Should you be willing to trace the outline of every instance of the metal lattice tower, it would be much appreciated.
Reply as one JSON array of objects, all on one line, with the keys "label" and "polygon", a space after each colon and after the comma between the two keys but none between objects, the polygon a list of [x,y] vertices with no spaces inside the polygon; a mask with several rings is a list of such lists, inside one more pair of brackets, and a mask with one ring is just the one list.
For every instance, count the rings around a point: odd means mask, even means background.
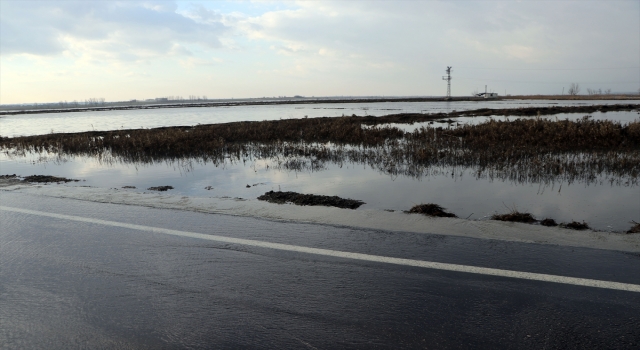
[{"label": "metal lattice tower", "polygon": [[451,69],[452,67],[451,66],[447,66],[446,72],[447,74],[447,76],[443,76],[442,79],[447,81],[447,92],[446,99],[450,99],[451,97]]}]

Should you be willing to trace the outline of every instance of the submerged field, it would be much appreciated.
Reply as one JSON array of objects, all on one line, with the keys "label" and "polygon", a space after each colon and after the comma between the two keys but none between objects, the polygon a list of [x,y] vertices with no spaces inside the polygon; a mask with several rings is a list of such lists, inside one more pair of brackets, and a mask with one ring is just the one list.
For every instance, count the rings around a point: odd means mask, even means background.
[{"label": "submerged field", "polygon": [[[574,186],[608,188],[610,193],[637,193],[640,176],[640,120],[625,123],[606,120],[595,120],[587,115],[573,120],[555,120],[539,116],[560,113],[584,113],[611,110],[637,111],[639,105],[560,107],[510,110],[478,110],[432,114],[400,114],[377,117],[357,116],[330,118],[308,118],[145,129],[103,131],[4,138],[0,142],[7,158],[14,162],[23,159],[48,159],[61,166],[68,159],[94,159],[103,167],[153,167],[159,164],[209,164],[215,168],[229,169],[250,166],[257,175],[257,170],[301,174],[339,173],[350,177],[342,169],[364,167],[395,181],[399,177],[413,179],[415,188],[423,186],[424,180],[447,178],[462,182],[462,176],[470,177],[478,184],[496,181],[515,186],[536,186],[540,189]],[[489,120],[476,124],[459,124],[451,119],[461,116],[512,115],[528,116],[513,120]],[[504,207],[505,196],[485,194],[485,202],[498,202],[492,208]],[[319,183],[310,183],[302,192],[313,193],[323,192],[321,176],[317,176]],[[626,218],[616,224],[614,230],[624,230],[629,227],[629,222],[640,218],[625,214]],[[532,201],[506,196],[508,205],[527,211],[520,203]],[[278,190],[268,176],[262,183],[264,190]],[[422,123],[420,127],[408,132],[397,125]],[[447,207],[461,217],[463,203]],[[587,217],[555,218],[570,222],[591,219]],[[321,193],[369,201],[353,194],[345,196],[341,193]],[[392,196],[383,189],[361,189],[359,193],[380,191]],[[435,198],[423,198],[420,202],[436,202]],[[595,224],[595,228],[606,229],[613,226]],[[390,207],[405,210],[418,203],[406,203],[407,208]],[[185,166],[181,171],[192,172],[194,167]],[[387,203],[398,203],[396,198]],[[278,181],[278,187],[286,184]]]}]

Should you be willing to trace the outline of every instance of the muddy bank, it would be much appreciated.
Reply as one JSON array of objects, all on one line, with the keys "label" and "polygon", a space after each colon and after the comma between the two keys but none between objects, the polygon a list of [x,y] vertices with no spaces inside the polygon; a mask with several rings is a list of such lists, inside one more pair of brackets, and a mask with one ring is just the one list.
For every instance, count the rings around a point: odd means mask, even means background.
[{"label": "muddy bank", "polygon": [[322,206],[335,207],[349,209],[356,209],[365,203],[359,200],[347,199],[341,198],[337,196],[330,196],[307,194],[302,194],[294,192],[269,191],[257,198],[259,200],[265,201],[278,204],[292,203],[293,204],[303,206]]}]

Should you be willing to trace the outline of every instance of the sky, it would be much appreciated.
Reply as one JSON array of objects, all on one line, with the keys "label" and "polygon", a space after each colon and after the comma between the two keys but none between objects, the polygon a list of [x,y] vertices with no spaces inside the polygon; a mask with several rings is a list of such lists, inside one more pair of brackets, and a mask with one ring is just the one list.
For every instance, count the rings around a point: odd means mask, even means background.
[{"label": "sky", "polygon": [[572,83],[578,83],[582,93],[595,89],[638,93],[640,86],[640,1],[539,1],[155,1],[62,1],[0,0],[0,104],[71,101],[98,98],[115,101],[173,96],[205,96],[209,98],[240,98],[288,96],[442,96],[446,94],[445,68],[452,66],[451,92],[453,96],[469,96],[474,92],[492,91],[501,94],[561,94]]}]

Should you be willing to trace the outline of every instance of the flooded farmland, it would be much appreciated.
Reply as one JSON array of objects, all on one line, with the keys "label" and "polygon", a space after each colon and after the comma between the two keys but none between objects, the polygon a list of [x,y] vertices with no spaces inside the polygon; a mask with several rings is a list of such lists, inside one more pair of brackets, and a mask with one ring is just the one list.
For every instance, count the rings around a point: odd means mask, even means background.
[{"label": "flooded farmland", "polygon": [[[405,211],[420,203],[435,203],[461,218],[488,220],[492,215],[516,210],[529,213],[538,220],[550,218],[558,222],[586,222],[594,229],[621,232],[629,229],[632,220],[640,221],[640,124],[637,107],[622,111],[554,114],[529,117],[503,115],[461,116],[453,112],[486,108],[524,108],[557,106],[533,100],[533,105],[518,105],[519,101],[491,101],[484,105],[474,102],[452,103],[445,109],[440,102],[427,113],[424,105],[382,103],[365,105],[325,105],[252,107],[231,112],[234,116],[220,116],[218,108],[198,109],[199,117],[191,119],[180,114],[192,112],[180,109],[145,111],[154,122],[143,129],[130,130],[104,122],[106,131],[87,129],[85,125],[112,112],[89,112],[60,117],[75,120],[68,125],[60,121],[59,129],[76,134],[60,135],[15,127],[19,122],[34,125],[33,118],[57,117],[52,115],[6,116],[1,120],[4,152],[0,157],[1,174],[42,174],[86,180],[65,185],[117,188],[121,191],[143,191],[152,186],[172,186],[170,193],[206,197],[236,197],[253,200],[269,191],[286,191],[354,199],[365,203],[356,210],[367,209]],[[416,121],[382,116],[429,113],[448,116]],[[562,104],[594,104],[599,101],[561,101]],[[226,124],[204,125],[206,120],[234,121]],[[137,111],[113,111],[116,121],[124,114]],[[183,128],[147,129],[174,125],[191,125]],[[21,138],[5,138],[18,135],[41,135]],[[325,116],[338,116],[342,118],[321,118]]]}]

